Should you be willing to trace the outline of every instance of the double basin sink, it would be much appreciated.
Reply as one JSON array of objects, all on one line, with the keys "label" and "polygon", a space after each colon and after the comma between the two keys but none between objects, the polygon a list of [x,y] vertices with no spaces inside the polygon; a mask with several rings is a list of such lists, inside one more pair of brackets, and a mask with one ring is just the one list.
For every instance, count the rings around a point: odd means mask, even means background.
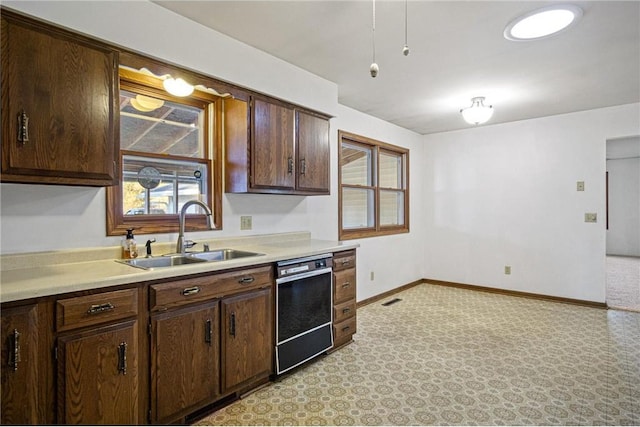
[{"label": "double basin sink", "polygon": [[259,253],[230,249],[221,249],[202,252],[194,252],[182,254],[170,254],[158,257],[142,258],[123,260],[117,260],[117,261],[134,267],[146,269],[172,267],[176,266],[207,262],[226,261],[241,258],[264,255]]}]

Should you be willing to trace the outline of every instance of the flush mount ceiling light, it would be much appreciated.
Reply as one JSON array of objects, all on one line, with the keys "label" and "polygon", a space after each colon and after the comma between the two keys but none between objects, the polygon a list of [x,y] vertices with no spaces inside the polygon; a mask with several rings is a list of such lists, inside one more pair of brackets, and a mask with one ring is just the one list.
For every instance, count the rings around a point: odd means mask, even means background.
[{"label": "flush mount ceiling light", "polygon": [[163,86],[167,92],[175,96],[182,97],[188,96],[192,94],[194,90],[194,86],[191,85],[181,78],[175,79],[171,77],[167,77],[163,82]]},{"label": "flush mount ceiling light", "polygon": [[460,112],[467,123],[478,125],[487,122],[491,117],[493,113],[493,109],[491,105],[487,106],[484,103],[485,97],[475,97],[471,99],[472,105],[469,107],[461,109]]},{"label": "flush mount ceiling light", "polygon": [[523,41],[544,38],[555,34],[566,29],[577,22],[582,15],[582,9],[576,5],[553,5],[532,11],[512,21],[504,30],[504,37],[510,40],[517,41]]}]

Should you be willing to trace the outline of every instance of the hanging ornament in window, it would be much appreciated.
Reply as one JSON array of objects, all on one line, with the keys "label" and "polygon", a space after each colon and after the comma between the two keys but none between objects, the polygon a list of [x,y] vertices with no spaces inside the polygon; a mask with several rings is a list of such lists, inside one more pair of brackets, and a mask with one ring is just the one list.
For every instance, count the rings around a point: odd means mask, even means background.
[{"label": "hanging ornament in window", "polygon": [[138,181],[141,186],[146,189],[153,189],[157,187],[160,183],[161,179],[161,175],[159,171],[155,168],[150,166],[146,166],[141,169],[138,173]]}]

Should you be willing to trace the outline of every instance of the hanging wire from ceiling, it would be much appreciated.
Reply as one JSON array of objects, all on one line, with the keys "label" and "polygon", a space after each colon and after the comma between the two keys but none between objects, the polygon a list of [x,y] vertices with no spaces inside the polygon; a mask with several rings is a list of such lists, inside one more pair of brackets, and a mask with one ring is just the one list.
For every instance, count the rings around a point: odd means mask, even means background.
[{"label": "hanging wire from ceiling", "polygon": [[410,52],[408,45],[408,0],[405,0],[405,43],[402,51],[404,56],[408,56]]},{"label": "hanging wire from ceiling", "polygon": [[376,51],[375,38],[375,25],[376,19],[375,0],[372,0],[373,4],[372,23],[372,41],[373,55],[373,59],[372,63],[370,67],[370,73],[372,78],[374,78],[378,75],[379,67],[376,61],[375,55]]}]

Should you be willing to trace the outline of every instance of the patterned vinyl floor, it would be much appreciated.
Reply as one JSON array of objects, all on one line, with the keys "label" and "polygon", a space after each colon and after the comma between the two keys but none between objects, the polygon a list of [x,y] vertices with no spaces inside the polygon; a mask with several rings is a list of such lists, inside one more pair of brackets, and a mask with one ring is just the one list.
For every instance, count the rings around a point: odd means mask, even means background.
[{"label": "patterned vinyl floor", "polygon": [[635,311],[640,312],[640,257],[607,256],[606,261],[606,295],[607,305],[612,308]]},{"label": "patterned vinyl floor", "polygon": [[198,425],[640,425],[640,313],[593,308],[424,284],[393,295],[403,301],[387,306],[375,302],[358,310],[358,332],[353,343],[202,419]]}]

